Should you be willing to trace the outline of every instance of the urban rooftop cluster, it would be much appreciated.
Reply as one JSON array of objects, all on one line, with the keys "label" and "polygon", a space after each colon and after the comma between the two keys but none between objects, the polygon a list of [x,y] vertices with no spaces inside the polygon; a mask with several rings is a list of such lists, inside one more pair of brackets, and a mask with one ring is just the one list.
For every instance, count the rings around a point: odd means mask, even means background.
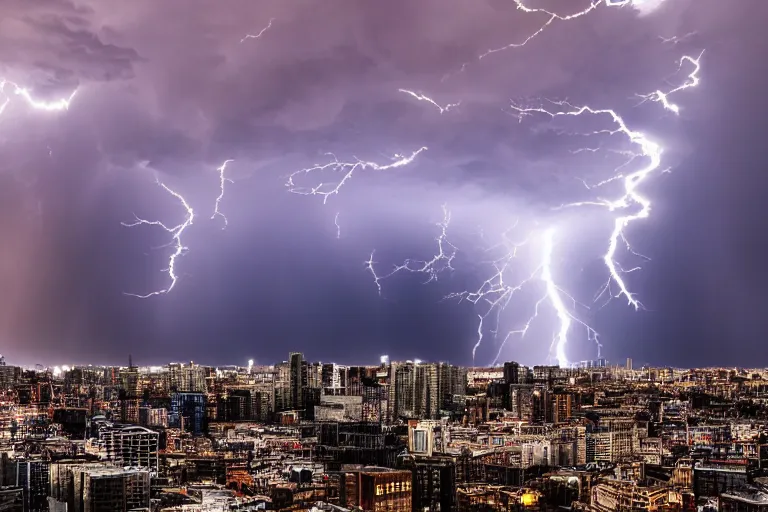
[{"label": "urban rooftop cluster", "polygon": [[499,367],[462,367],[445,363],[382,360],[377,366],[349,366],[308,362],[301,353],[290,353],[286,361],[273,365],[212,367],[191,363],[173,363],[158,367],[116,366],[73,366],[27,369],[0,362],[0,511],[249,511],[253,510],[372,511],[508,511],[512,510],[657,511],[719,510],[768,512],[768,369],[720,369],[633,368],[631,360],[616,366],[602,360],[584,362],[574,367],[526,366],[510,361]]}]

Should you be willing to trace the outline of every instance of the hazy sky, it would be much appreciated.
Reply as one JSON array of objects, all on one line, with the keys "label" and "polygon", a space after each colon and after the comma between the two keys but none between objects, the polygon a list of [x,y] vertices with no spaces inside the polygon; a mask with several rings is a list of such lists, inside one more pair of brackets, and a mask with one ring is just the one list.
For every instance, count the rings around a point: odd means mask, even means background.
[{"label": "hazy sky", "polygon": [[[560,323],[542,274],[545,232],[555,232],[549,270],[572,319],[565,352],[570,360],[594,358],[598,350],[579,321],[599,331],[603,357],[674,365],[765,364],[766,296],[765,144],[768,78],[764,29],[768,7],[763,0],[652,0],[621,8],[602,5],[583,17],[554,21],[523,46],[492,51],[523,42],[548,22],[549,14],[518,9],[512,0],[395,0],[386,2],[244,1],[139,0],[130,2],[5,0],[0,8],[0,80],[7,80],[0,101],[0,275],[0,350],[11,363],[122,363],[131,354],[138,365],[188,359],[209,363],[273,362],[298,349],[314,360],[354,363],[376,362],[380,355],[471,364],[481,315],[485,316],[476,364],[515,359],[528,364],[548,362]],[[588,134],[617,128],[606,115],[550,119],[547,115],[519,116],[513,106],[567,110],[552,100],[617,111],[629,126],[663,148],[662,162],[639,189],[651,203],[650,216],[626,228],[627,239],[649,262],[619,245],[615,259],[619,269],[643,268],[622,276],[644,308],[637,312],[622,298],[592,302],[610,275],[603,261],[615,218],[641,210],[636,202],[613,212],[603,207],[557,208],[572,201],[603,201],[621,198],[625,182],[618,178],[597,189],[584,187],[641,169],[649,161],[628,154],[639,149],[620,135]],[[377,165],[357,168],[336,194],[326,197],[293,193],[286,183],[290,173],[335,159],[344,162],[367,161]],[[514,244],[522,245],[496,287],[531,279],[498,315],[483,301],[444,299],[447,295],[479,290]],[[144,299],[131,296],[168,288],[172,235],[157,226],[124,227],[138,217],[173,227],[184,222],[187,211],[156,179],[184,197],[196,216],[180,237],[187,250],[175,263],[178,280],[171,292]],[[435,274],[400,272],[376,284],[365,264],[372,254],[378,276],[409,259],[414,270],[436,255],[444,204],[451,215],[442,247],[454,256],[451,272],[438,260]],[[702,52],[699,85],[671,95],[680,115],[636,95],[682,86],[693,68],[679,58]],[[294,192],[332,190],[350,168],[329,167],[293,176]],[[530,0],[526,5],[566,16],[587,8],[589,1]],[[68,110],[42,112],[17,93],[16,85],[28,88],[34,100],[53,101],[76,92]],[[230,158],[220,207],[223,217],[211,218],[220,192],[218,167]],[[525,334],[505,335],[524,327],[539,303],[539,315]],[[428,95],[446,110],[398,90]],[[389,166],[423,148],[409,165]]]}]

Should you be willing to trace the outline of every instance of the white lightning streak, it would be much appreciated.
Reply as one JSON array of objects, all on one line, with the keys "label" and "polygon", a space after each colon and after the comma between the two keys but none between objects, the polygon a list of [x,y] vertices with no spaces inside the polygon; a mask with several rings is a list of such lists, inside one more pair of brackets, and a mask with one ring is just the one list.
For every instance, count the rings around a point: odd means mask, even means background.
[{"label": "white lightning streak", "polygon": [[212,220],[218,216],[222,217],[224,224],[222,229],[225,229],[228,225],[228,218],[219,210],[220,203],[224,196],[226,182],[233,183],[233,181],[225,176],[226,166],[234,160],[229,159],[224,161],[222,165],[216,169],[219,173],[220,187],[220,191],[215,201],[214,212],[211,217]]},{"label": "white lightning streak", "polygon": [[398,89],[398,91],[409,95],[419,101],[424,101],[435,106],[439,110],[440,114],[447,112],[451,109],[460,106],[461,102],[447,104],[443,107],[431,98],[425,95],[417,93],[413,91],[405,89]]},{"label": "white lightning streak", "polygon": [[376,251],[372,251],[368,260],[364,262],[366,266],[365,268],[371,273],[374,279],[374,282],[377,288],[379,296],[383,295],[382,294],[382,288],[380,282],[382,278],[378,276],[375,270],[374,266],[376,262],[373,260],[375,252]]},{"label": "white lightning streak", "polygon": [[340,240],[341,234],[341,228],[339,223],[339,219],[340,211],[335,214],[334,220],[334,224],[336,228],[336,238]]},{"label": "white lightning streak", "polygon": [[367,263],[367,268],[371,273],[381,295],[381,281],[401,272],[419,273],[427,275],[427,279],[424,284],[437,280],[440,274],[446,271],[453,271],[452,263],[457,254],[458,250],[447,238],[447,230],[450,224],[451,216],[451,212],[446,205],[442,205],[443,220],[436,225],[440,228],[440,234],[434,239],[437,243],[437,252],[430,260],[423,260],[407,259],[401,264],[395,266],[388,274],[379,276],[375,271],[372,259],[373,253]]},{"label": "white lightning streak", "polygon": [[184,254],[188,249],[182,242],[181,237],[184,232],[193,222],[194,216],[194,212],[192,208],[181,194],[177,193],[161,182],[157,181],[160,186],[179,201],[186,211],[186,216],[184,221],[180,224],[170,228],[160,221],[150,221],[136,217],[135,223],[121,223],[127,227],[133,227],[139,225],[159,226],[167,232],[171,234],[172,238],[168,245],[174,246],[174,250],[169,258],[168,268],[163,271],[167,271],[170,280],[170,284],[166,288],[143,295],[128,293],[125,294],[127,295],[143,299],[155,296],[169,293],[176,285],[178,277],[175,271],[175,266],[177,258]]},{"label": "white lightning streak", "polygon": [[35,99],[32,95],[30,90],[22,87],[14,82],[0,78],[0,91],[5,96],[5,100],[0,107],[0,113],[1,115],[10,101],[10,97],[5,93],[5,86],[10,84],[13,88],[13,94],[19,96],[30,106],[34,109],[51,112],[56,111],[68,110],[71,103],[77,92],[76,88],[68,97],[52,101],[44,101]]},{"label": "white lightning streak", "polygon": [[693,66],[693,69],[682,84],[666,92],[659,90],[649,94],[643,95],[637,95],[642,99],[641,103],[648,101],[653,101],[661,103],[665,109],[679,115],[679,106],[669,101],[669,96],[683,90],[697,86],[700,82],[699,72],[701,68],[700,64],[700,60],[704,53],[703,50],[697,58],[686,55],[681,58],[679,62],[680,69],[686,61]]},{"label": "white lightning streak", "polygon": [[545,244],[543,261],[542,266],[541,278],[546,284],[547,296],[554,309],[556,310],[560,325],[556,338],[556,355],[558,363],[561,367],[568,367],[568,360],[565,354],[565,347],[567,343],[567,335],[571,325],[571,316],[566,306],[563,302],[558,288],[554,281],[552,274],[552,256],[554,249],[554,229],[550,229],[546,231],[544,240]]},{"label": "white lightning streak", "polygon": [[[428,147],[421,147],[409,156],[398,155],[395,160],[388,164],[383,165],[373,162],[356,159],[350,162],[339,161],[333,154],[329,153],[333,160],[325,164],[317,164],[311,167],[296,171],[289,175],[286,184],[290,192],[302,195],[317,195],[322,197],[324,205],[331,195],[338,194],[343,185],[352,177],[356,170],[362,170],[369,169],[377,171],[389,170],[409,165],[421,152],[426,151]],[[296,187],[294,179],[297,175],[323,171],[328,170],[339,172],[343,175],[339,181],[332,183],[321,183],[312,188]]]},{"label": "white lightning streak", "polygon": [[603,258],[610,274],[609,281],[615,282],[619,289],[618,296],[624,296],[635,309],[639,309],[642,305],[628,289],[622,276],[623,272],[616,263],[615,256],[619,239],[623,237],[624,229],[634,221],[647,218],[651,210],[651,202],[637,191],[638,186],[653,172],[660,168],[662,148],[643,133],[629,129],[623,119],[612,109],[594,109],[588,106],[575,107],[566,102],[552,102],[557,106],[571,109],[552,112],[542,108],[520,108],[512,104],[512,108],[521,114],[540,113],[551,117],[566,116],[580,116],[586,114],[609,116],[618,127],[613,130],[600,130],[594,134],[621,134],[627,137],[629,141],[640,147],[640,154],[648,159],[648,163],[637,171],[627,174],[624,180],[624,194],[612,201],[603,199],[596,201],[573,203],[568,206],[585,206],[589,205],[606,207],[610,211],[625,209],[637,204],[640,208],[638,212],[617,217],[614,222],[614,228],[610,237],[608,249]]},{"label": "white lightning streak", "polygon": [[240,42],[241,44],[247,40],[250,39],[259,39],[265,32],[271,28],[272,24],[275,19],[271,18],[266,26],[260,30],[257,34],[253,35],[254,34],[248,34],[241,39]]},{"label": "white lightning streak", "polygon": [[[608,7],[617,7],[632,6],[641,11],[643,4],[643,0],[593,0],[588,7],[574,13],[566,15],[561,15],[545,9],[527,7],[522,0],[513,0],[517,9],[525,13],[530,14],[540,13],[548,16],[545,22],[536,30],[521,41],[512,43],[496,48],[490,49],[479,55],[478,60],[481,60],[493,54],[510,49],[519,48],[525,46],[542,33],[551,25],[556,22],[565,22],[580,18],[587,15],[596,9],[602,4]],[[469,63],[464,63],[459,71],[464,71]]]}]

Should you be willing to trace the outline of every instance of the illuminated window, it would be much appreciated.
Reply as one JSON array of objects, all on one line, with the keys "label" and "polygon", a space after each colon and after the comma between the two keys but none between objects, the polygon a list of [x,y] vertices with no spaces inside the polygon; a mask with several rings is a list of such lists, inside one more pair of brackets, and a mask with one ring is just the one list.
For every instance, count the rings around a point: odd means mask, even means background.
[{"label": "illuminated window", "polygon": [[376,491],[375,492],[376,496],[379,496],[383,495],[383,486],[380,484],[379,483],[376,487]]}]

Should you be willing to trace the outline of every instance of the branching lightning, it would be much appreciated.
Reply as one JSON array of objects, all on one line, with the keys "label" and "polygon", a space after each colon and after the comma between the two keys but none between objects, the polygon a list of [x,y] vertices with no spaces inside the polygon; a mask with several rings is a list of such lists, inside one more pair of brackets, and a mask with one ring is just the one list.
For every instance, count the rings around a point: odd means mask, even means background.
[{"label": "branching lightning", "polygon": [[[302,195],[315,195],[323,197],[323,203],[327,202],[330,196],[337,194],[343,186],[353,175],[355,171],[369,169],[377,171],[383,171],[406,166],[412,163],[419,154],[428,149],[427,147],[422,147],[407,156],[397,154],[391,163],[384,165],[373,162],[356,159],[349,162],[340,161],[331,153],[326,154],[332,157],[332,161],[325,164],[317,164],[311,167],[296,171],[289,175],[286,184],[290,192]],[[310,188],[296,186],[294,179],[298,176],[323,171],[334,171],[343,175],[340,180],[329,183],[322,183]]]},{"label": "branching lightning", "polygon": [[441,115],[442,114],[454,108],[460,106],[461,102],[451,103],[442,106],[435,101],[431,98],[425,95],[417,93],[413,91],[405,89],[398,89],[398,92],[404,93],[409,95],[419,101],[424,101],[432,105],[438,109]]},{"label": "branching lightning", "polygon": [[220,203],[224,196],[225,190],[225,184],[228,182],[233,184],[233,181],[225,176],[226,166],[234,160],[229,159],[224,161],[222,165],[216,169],[219,173],[220,191],[215,201],[214,212],[211,217],[212,220],[219,216],[223,219],[224,224],[222,229],[226,228],[228,224],[228,218],[219,210]]},{"label": "branching lightning", "polygon": [[4,95],[4,100],[0,107],[0,116],[12,99],[5,91],[5,86],[8,85],[12,87],[12,94],[20,97],[31,107],[36,110],[49,111],[49,112],[67,110],[69,107],[77,92],[77,88],[66,98],[61,98],[57,100],[49,101],[43,101],[34,98],[30,90],[20,86],[16,83],[5,79],[0,79],[0,93]]},{"label": "branching lightning", "polygon": [[440,233],[435,239],[437,246],[437,251],[430,260],[423,260],[407,259],[401,264],[397,265],[387,274],[380,276],[375,271],[372,251],[370,258],[366,262],[366,267],[372,275],[380,295],[382,291],[381,285],[381,281],[390,277],[400,272],[406,272],[426,274],[427,278],[424,284],[437,280],[440,274],[446,271],[454,271],[452,264],[456,256],[458,249],[447,238],[447,231],[450,224],[451,214],[446,204],[442,206],[443,220],[436,225],[440,228]]},{"label": "branching lightning", "polygon": [[167,269],[162,270],[169,275],[170,283],[166,288],[148,293],[143,295],[130,293],[126,293],[126,295],[144,299],[154,296],[166,294],[173,290],[178,280],[178,276],[176,273],[176,263],[178,258],[184,254],[188,249],[184,244],[181,237],[186,229],[193,224],[194,217],[194,213],[193,209],[182,195],[169,188],[168,186],[158,180],[157,184],[179,201],[187,213],[183,222],[173,227],[169,227],[160,221],[151,221],[136,217],[135,221],[131,223],[121,223],[127,227],[132,227],[140,225],[158,226],[167,232],[171,234],[171,240],[166,246],[173,246],[173,251],[169,257]]},{"label": "branching lightning", "polygon": [[339,239],[341,238],[341,227],[339,223],[339,218],[340,212],[337,212],[334,217],[334,224],[336,228],[336,238]]},{"label": "branching lightning", "polygon": [[[517,229],[517,223],[502,235],[502,242],[488,249],[497,254],[490,262],[493,272],[477,289],[453,293],[446,297],[470,302],[479,308],[477,338],[472,353],[474,358],[486,335],[486,322],[492,319],[495,323],[488,331],[496,338],[499,332],[501,314],[513,298],[526,288],[531,288],[535,298],[528,319],[520,326],[507,332],[501,341],[494,363],[498,361],[508,340],[515,336],[525,337],[533,323],[539,316],[543,305],[549,304],[557,317],[557,326],[549,350],[561,366],[569,365],[566,350],[569,332],[576,325],[585,328],[588,339],[596,344],[599,358],[601,346],[597,332],[573,313],[577,306],[588,307],[580,304],[557,284],[553,261],[561,239],[555,227],[538,228],[516,240],[511,233]],[[614,169],[611,176],[591,184],[581,180],[589,191],[614,183],[621,183],[621,189],[615,197],[590,200],[561,205],[558,209],[584,207],[600,207],[611,213],[613,226],[602,258],[609,276],[597,297],[607,294],[611,298],[623,298],[637,311],[643,305],[630,290],[624,277],[641,267],[624,268],[618,260],[618,250],[623,247],[631,255],[647,258],[633,250],[626,238],[626,229],[635,222],[647,218],[651,212],[651,200],[640,192],[640,187],[650,176],[669,171],[661,167],[663,147],[643,132],[629,127],[617,110],[574,105],[566,101],[552,101],[549,109],[544,106],[529,108],[513,104],[511,108],[522,122],[524,117],[538,114],[552,118],[592,116],[609,120],[612,126],[580,134],[602,138],[623,137],[633,149],[604,149],[602,145],[577,149],[571,153],[607,151],[624,155],[626,160]],[[514,1],[522,12],[547,14],[547,19],[540,28],[521,42],[490,50],[479,56],[481,60],[496,52],[525,45],[556,21],[567,21],[584,16],[603,4],[609,7],[630,5],[640,9],[639,0],[595,0],[584,10],[568,15],[561,15],[545,10],[528,8],[519,0]],[[678,72],[686,65],[692,68],[685,81],[671,89],[638,96],[644,101],[659,102],[667,110],[679,115],[680,107],[670,99],[674,94],[699,85],[702,53],[695,57],[686,55],[680,59]],[[435,259],[415,265],[408,261],[384,275],[376,273],[372,252],[366,264],[381,296],[382,281],[403,270],[426,273],[428,283],[436,277],[433,264]],[[518,279],[510,278],[519,250],[533,251],[533,259],[539,262],[532,271]],[[438,108],[441,114],[449,110],[427,96],[405,89],[399,89],[418,100],[427,102]],[[436,259],[445,258],[446,252],[443,248],[447,242],[447,222],[443,222]],[[690,35],[663,41],[675,44]],[[450,245],[452,251],[448,260],[449,268],[455,254],[455,247]],[[338,186],[331,192],[338,193]]]},{"label": "branching lightning", "polygon": [[694,58],[690,56],[683,56],[679,62],[679,70],[686,63],[690,63],[693,68],[689,75],[687,76],[687,80],[680,85],[666,92],[659,90],[649,94],[643,95],[637,95],[642,99],[641,103],[648,101],[653,101],[661,103],[665,109],[679,115],[679,106],[669,101],[669,96],[686,89],[697,86],[700,82],[699,71],[700,73],[700,61],[705,51],[702,51],[698,57]]},{"label": "branching lightning", "polygon": [[240,41],[241,44],[250,39],[259,39],[267,31],[272,27],[272,23],[276,20],[273,18],[271,18],[266,26],[260,30],[257,34],[246,34]]}]

